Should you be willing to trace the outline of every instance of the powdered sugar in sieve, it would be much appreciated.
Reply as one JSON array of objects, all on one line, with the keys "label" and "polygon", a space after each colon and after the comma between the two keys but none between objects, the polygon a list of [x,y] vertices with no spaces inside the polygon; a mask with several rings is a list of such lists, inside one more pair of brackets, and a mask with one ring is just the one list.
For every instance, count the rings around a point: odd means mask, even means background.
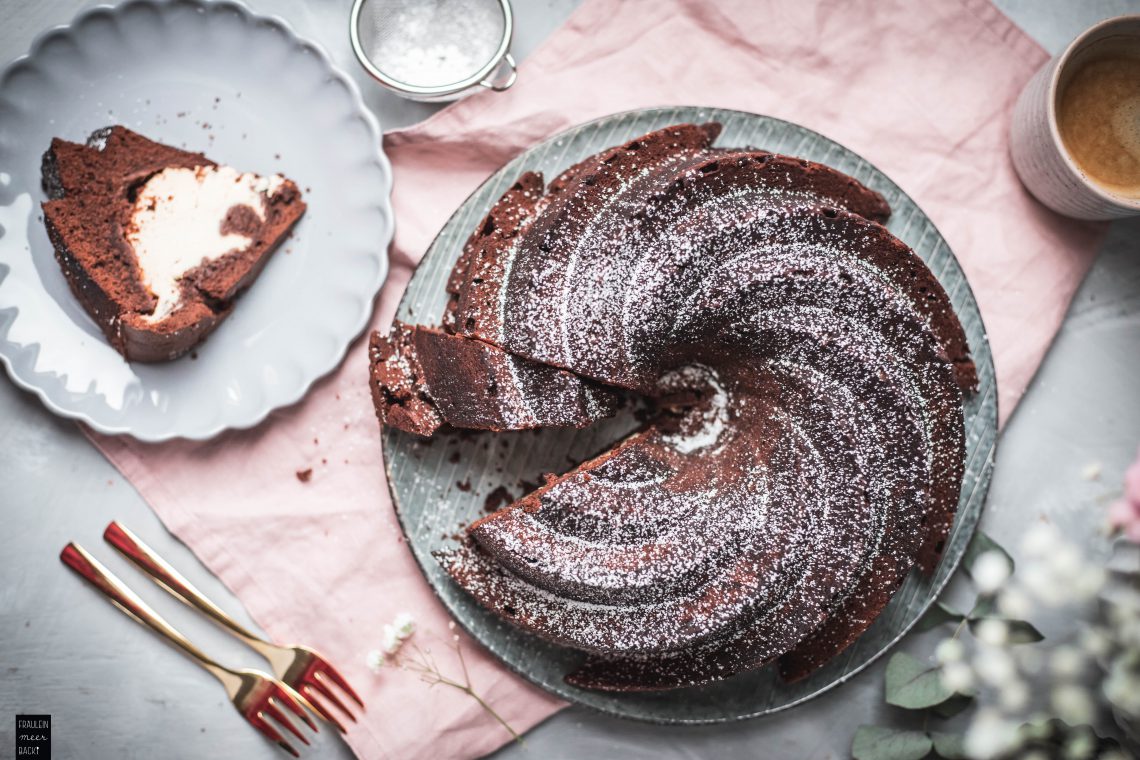
[{"label": "powdered sugar in sieve", "polygon": [[[473,86],[506,87],[514,80],[513,62],[508,54],[511,32],[511,15],[508,0],[357,0],[352,19],[353,44],[361,63],[382,83],[401,94],[424,99],[449,99],[463,95]],[[492,82],[496,69],[505,63],[510,66],[508,82]]]}]

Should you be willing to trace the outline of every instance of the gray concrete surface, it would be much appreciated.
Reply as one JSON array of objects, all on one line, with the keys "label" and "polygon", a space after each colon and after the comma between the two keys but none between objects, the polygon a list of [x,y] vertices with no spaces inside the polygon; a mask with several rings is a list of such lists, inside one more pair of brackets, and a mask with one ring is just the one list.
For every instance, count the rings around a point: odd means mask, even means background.
[{"label": "gray concrete surface", "polygon": [[[0,380],[0,758],[11,757],[15,713],[52,713],[53,747],[57,758],[278,758],[283,756],[236,717],[217,685],[196,666],[144,634],[63,570],[56,558],[61,547],[72,538],[99,549],[101,529],[114,517],[134,527],[206,592],[237,612],[241,606],[161,525],[138,495],[70,423],[54,418],[31,396]],[[1105,506],[1140,440],[1140,220],[1116,224],[1036,380],[1003,435],[983,527],[1013,549],[1027,524],[1045,518],[1090,547],[1097,546]],[[504,760],[528,758],[828,758],[848,756],[851,736],[858,724],[891,717],[881,698],[882,663],[839,690],[796,710],[764,720],[707,728],[665,728],[620,721],[577,709],[568,709],[527,734],[525,744],[506,747],[496,755]],[[416,122],[435,109],[383,94],[356,70],[346,37],[347,0],[248,0],[253,7],[287,17],[302,34],[322,42],[345,69],[354,73],[386,129]],[[1104,16],[1140,11],[1140,0],[998,0],[998,5],[1050,50],[1056,50],[1083,28]],[[66,21],[87,3],[77,0],[0,0],[0,61],[20,55],[38,31]],[[260,667],[255,656],[140,581],[137,590],[224,661]],[[516,0],[516,52],[523,57],[565,19],[577,0]],[[351,754],[335,737],[325,735],[308,756],[348,758]],[[1061,641],[1073,630],[1074,620],[1040,620],[1049,641]],[[1090,462],[1103,466],[1101,481],[1082,480],[1080,472]],[[904,645],[917,653],[929,652],[929,643],[918,636]],[[125,562],[100,549],[112,569],[126,574]]]}]

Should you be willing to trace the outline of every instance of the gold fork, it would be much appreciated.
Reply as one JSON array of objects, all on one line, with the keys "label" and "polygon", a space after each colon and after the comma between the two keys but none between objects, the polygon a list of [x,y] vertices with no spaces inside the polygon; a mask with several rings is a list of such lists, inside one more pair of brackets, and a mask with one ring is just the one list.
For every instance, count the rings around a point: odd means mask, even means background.
[{"label": "gold fork", "polygon": [[198,610],[261,654],[270,664],[272,672],[284,683],[306,697],[317,713],[344,732],[344,727],[322,700],[332,705],[354,722],[356,717],[330,687],[334,684],[360,708],[365,707],[360,698],[336,669],[322,655],[307,647],[297,645],[283,646],[263,639],[243,627],[211,601],[135,535],[116,521],[112,521],[105,530],[104,538],[166,590],[186,604]]},{"label": "gold fork", "polygon": [[118,578],[81,547],[70,542],[61,552],[61,560],[110,599],[113,604],[133,619],[174,644],[219,680],[239,713],[260,732],[295,757],[300,756],[267,719],[271,718],[306,745],[310,743],[285,712],[285,707],[314,731],[320,730],[304,710],[311,707],[305,698],[283,683],[258,671],[247,669],[232,669],[218,663],[206,655],[136,595]]}]

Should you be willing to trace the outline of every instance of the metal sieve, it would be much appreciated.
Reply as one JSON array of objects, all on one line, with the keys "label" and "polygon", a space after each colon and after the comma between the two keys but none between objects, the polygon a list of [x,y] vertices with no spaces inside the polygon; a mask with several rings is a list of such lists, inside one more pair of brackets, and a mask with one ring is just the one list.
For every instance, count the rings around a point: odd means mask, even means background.
[{"label": "metal sieve", "polygon": [[513,29],[512,9],[508,0],[354,0],[350,20],[350,37],[355,54],[364,68],[385,87],[402,96],[421,101],[448,101],[460,98],[484,88],[500,91],[508,89],[517,79],[516,64],[509,51]]}]

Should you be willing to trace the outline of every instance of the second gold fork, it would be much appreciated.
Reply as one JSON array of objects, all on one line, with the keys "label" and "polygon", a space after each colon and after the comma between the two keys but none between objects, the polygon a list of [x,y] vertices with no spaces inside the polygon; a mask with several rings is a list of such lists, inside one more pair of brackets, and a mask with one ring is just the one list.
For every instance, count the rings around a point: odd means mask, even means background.
[{"label": "second gold fork", "polygon": [[333,690],[334,685],[362,710],[365,705],[343,677],[324,657],[310,648],[298,645],[284,646],[263,639],[242,626],[209,599],[141,540],[115,520],[105,529],[104,538],[172,595],[203,614],[262,655],[270,664],[273,674],[284,683],[303,695],[320,715],[344,733],[344,727],[327,704],[332,705],[355,723],[355,716]]}]

